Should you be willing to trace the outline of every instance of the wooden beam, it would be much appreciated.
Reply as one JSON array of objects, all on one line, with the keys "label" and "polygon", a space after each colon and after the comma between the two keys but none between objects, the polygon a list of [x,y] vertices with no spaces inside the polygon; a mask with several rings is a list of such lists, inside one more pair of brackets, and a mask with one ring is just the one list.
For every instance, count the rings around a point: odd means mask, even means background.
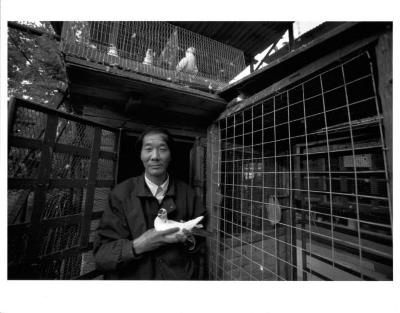
[{"label": "wooden beam", "polygon": [[162,123],[155,121],[155,124],[148,124],[141,122],[137,121],[133,121],[122,114],[110,111],[110,110],[94,108],[95,107],[84,107],[84,113],[85,118],[104,124],[106,124],[110,127],[117,128],[123,128],[129,131],[134,132],[139,134],[145,130],[154,127],[159,127],[168,128],[172,135],[184,136],[189,137],[201,137],[206,135],[206,129],[193,128],[183,127],[179,127],[175,121],[171,121],[171,123]]},{"label": "wooden beam", "polygon": [[72,83],[71,88],[73,94],[77,94],[92,97],[105,99],[114,102],[126,102],[127,98],[127,94],[123,92],[120,91],[122,90],[111,90],[102,86],[101,87],[97,85],[96,86],[84,85],[76,83]]},{"label": "wooden beam", "polygon": [[42,140],[28,138],[13,136],[9,132],[9,136],[8,141],[9,146],[22,148],[29,149],[38,150],[42,148],[42,144],[43,144]]},{"label": "wooden beam", "polygon": [[82,123],[82,122],[87,124],[90,126],[99,126],[107,130],[109,130],[114,131],[115,129],[103,124],[95,122],[89,119],[86,119],[81,116],[64,112],[64,111],[54,109],[47,106],[38,104],[30,101],[19,98],[15,98],[15,105],[23,107],[48,114],[55,114],[59,117],[73,121],[77,122]]},{"label": "wooden beam", "polygon": [[135,81],[139,84],[148,84],[162,88],[166,88],[174,90],[179,93],[186,94],[222,103],[225,103],[225,100],[218,96],[214,94],[183,86],[174,83],[161,80],[153,77],[149,77],[139,74],[122,70],[115,67],[111,67],[106,65],[100,64],[93,62],[79,59],[79,58],[68,56],[66,56],[67,67],[71,67],[71,66],[84,68],[93,71],[101,72],[107,75],[115,76]]},{"label": "wooden beam", "polygon": [[375,49],[377,61],[378,78],[378,88],[380,99],[382,105],[385,145],[387,149],[386,152],[386,156],[389,179],[390,193],[389,192],[390,204],[391,220],[392,224],[393,204],[392,202],[393,196],[393,134],[392,130],[393,124],[393,59],[392,55],[393,51],[393,35],[391,30],[379,37],[377,45]]}]

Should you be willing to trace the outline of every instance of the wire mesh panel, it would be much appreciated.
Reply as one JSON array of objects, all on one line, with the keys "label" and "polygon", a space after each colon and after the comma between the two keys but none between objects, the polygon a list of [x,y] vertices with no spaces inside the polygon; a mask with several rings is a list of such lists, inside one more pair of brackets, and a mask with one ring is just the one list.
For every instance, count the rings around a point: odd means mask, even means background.
[{"label": "wire mesh panel", "polygon": [[15,110],[11,124],[9,138],[8,181],[8,224],[9,278],[40,279],[69,279],[88,276],[94,269],[94,265],[91,250],[94,238],[95,224],[103,212],[107,195],[114,184],[117,142],[117,136],[115,131],[68,114],[41,106],[19,99],[15,99]]},{"label": "wire mesh panel", "polygon": [[138,22],[123,22],[97,21],[95,22],[64,22],[62,37],[62,48],[65,53],[96,62],[117,66],[122,69],[152,76],[177,83],[188,84],[193,87],[201,87],[217,90],[223,87],[245,68],[244,55],[242,51],[189,31],[167,23],[142,21]]},{"label": "wire mesh panel", "polygon": [[209,134],[211,196],[207,198],[212,221],[211,226],[217,236],[210,241],[210,278],[222,280],[391,280],[393,267],[391,203],[382,116],[375,85],[372,59],[366,50],[337,65],[328,68],[269,97],[218,121]]}]

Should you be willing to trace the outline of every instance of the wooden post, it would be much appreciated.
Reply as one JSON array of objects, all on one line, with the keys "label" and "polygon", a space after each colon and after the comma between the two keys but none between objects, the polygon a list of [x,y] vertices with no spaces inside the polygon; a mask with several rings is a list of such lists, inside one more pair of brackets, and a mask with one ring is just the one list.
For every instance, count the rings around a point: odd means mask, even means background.
[{"label": "wooden post", "polygon": [[387,149],[386,154],[390,193],[390,206],[392,209],[392,197],[393,193],[392,189],[393,169],[392,165],[393,163],[392,157],[393,153],[392,141],[393,137],[392,131],[393,123],[393,109],[392,90],[393,78],[392,69],[393,63],[392,58],[393,48],[392,31],[390,30],[379,37],[378,43],[375,48],[377,61],[378,77],[378,89],[382,106],[385,143]]},{"label": "wooden post", "polygon": [[220,242],[220,234],[219,230],[220,224],[219,218],[220,214],[220,209],[219,205],[220,199],[219,193],[220,175],[217,169],[220,161],[219,144],[219,130],[217,125],[213,124],[208,128],[207,135],[207,168],[206,200],[207,198],[206,205],[207,211],[209,218],[209,222],[207,226],[207,229],[214,233],[216,237],[212,237],[208,242],[209,244],[207,248],[208,250],[209,260],[212,264],[212,268],[214,271],[210,276],[213,278],[217,277],[218,269],[218,261],[219,257],[217,252],[219,248],[218,246]]},{"label": "wooden post", "polygon": [[289,47],[289,51],[292,51],[294,48],[294,40],[293,27],[293,23],[288,27]]},{"label": "wooden post", "polygon": [[205,149],[204,144],[202,138],[197,137],[190,152],[190,173],[189,178],[192,188],[194,188],[196,193],[202,200],[204,206],[205,198],[204,189],[205,183],[204,179],[205,175],[204,161],[205,155]]}]

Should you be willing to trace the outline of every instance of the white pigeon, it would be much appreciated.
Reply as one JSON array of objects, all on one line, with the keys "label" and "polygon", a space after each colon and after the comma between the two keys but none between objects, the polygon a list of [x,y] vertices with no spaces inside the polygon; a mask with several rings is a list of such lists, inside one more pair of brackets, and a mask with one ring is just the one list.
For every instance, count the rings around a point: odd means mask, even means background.
[{"label": "white pigeon", "polygon": [[108,53],[106,54],[113,56],[118,57],[118,54],[116,46],[113,44],[111,44],[108,50]]},{"label": "white pigeon", "polygon": [[183,234],[183,229],[188,230],[186,231],[191,231],[194,227],[199,228],[203,227],[200,223],[198,226],[198,223],[205,217],[201,216],[200,216],[194,219],[190,220],[186,222],[179,222],[171,220],[168,220],[167,216],[167,212],[166,209],[162,208],[159,211],[157,216],[154,221],[154,226],[155,230],[160,231],[167,230],[169,229],[178,227],[180,229],[176,233],[165,236],[168,238],[173,238],[177,234]]},{"label": "white pigeon", "polygon": [[153,63],[154,58],[154,54],[152,49],[147,49],[146,54],[144,59],[143,64],[150,65],[154,64]]},{"label": "white pigeon", "polygon": [[184,72],[190,74],[195,75],[198,73],[198,69],[196,63],[195,51],[196,51],[194,47],[189,47],[186,52],[184,58],[182,58],[176,67],[176,71],[179,72]]}]

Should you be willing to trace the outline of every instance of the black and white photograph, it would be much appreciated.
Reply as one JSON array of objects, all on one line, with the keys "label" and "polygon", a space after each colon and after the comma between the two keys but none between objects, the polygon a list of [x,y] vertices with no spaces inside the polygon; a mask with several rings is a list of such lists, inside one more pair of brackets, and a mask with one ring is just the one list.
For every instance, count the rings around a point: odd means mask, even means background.
[{"label": "black and white photograph", "polygon": [[[393,294],[396,274],[394,223],[394,162],[393,54],[395,21],[391,18],[342,20],[315,16],[314,20],[298,18],[233,19],[181,18],[99,18],[94,15],[74,19],[73,15],[66,18],[8,18],[2,21],[2,72],[2,175],[4,182],[4,256],[2,260],[5,285],[34,289],[38,286],[77,286],[83,298],[110,292],[110,302],[116,301],[133,286],[136,301],[140,294],[170,300],[163,290],[175,295],[177,304],[183,301],[205,302],[205,307],[166,309],[179,313],[212,311],[211,298],[218,299],[217,290],[233,287],[235,296],[249,297],[248,303],[235,307],[254,309],[250,297],[277,292],[299,300],[305,298],[295,291],[312,285],[328,299],[327,293],[341,292],[344,302],[354,286],[379,289],[377,282],[388,288],[387,297]],[[283,305],[262,306],[259,312],[274,312]],[[385,307],[372,297],[361,305],[372,302],[370,309]],[[216,291],[207,298],[200,290]],[[114,308],[109,303],[99,311]],[[337,312],[338,307],[331,307],[327,312]],[[395,305],[387,303],[389,313]],[[245,286],[256,290],[253,294]]]}]

